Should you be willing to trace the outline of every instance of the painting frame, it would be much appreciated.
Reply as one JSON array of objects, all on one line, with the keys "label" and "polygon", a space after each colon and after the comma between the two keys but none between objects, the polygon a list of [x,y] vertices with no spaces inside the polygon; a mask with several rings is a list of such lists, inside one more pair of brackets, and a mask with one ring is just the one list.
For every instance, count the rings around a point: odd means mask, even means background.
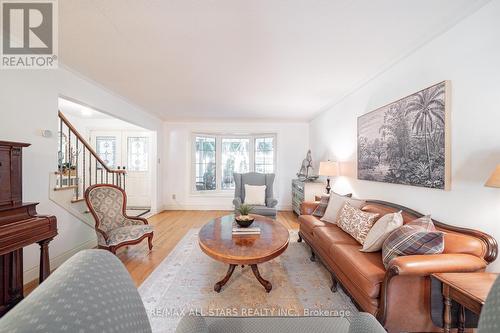
[{"label": "painting frame", "polygon": [[[357,117],[357,179],[392,184],[413,186],[451,191],[451,80],[444,80],[384,105]],[[410,158],[406,156],[399,159],[405,161],[406,165],[416,165],[421,172],[393,172],[399,168],[394,166],[395,163],[387,162],[382,166],[381,157],[388,156],[395,150],[390,148],[389,144],[384,142],[385,134],[383,128],[387,128],[387,118],[398,121],[405,130],[407,139],[404,144],[414,150],[420,150],[420,154],[413,153]],[[426,110],[432,109],[430,115],[415,115],[415,100],[423,96],[439,96],[439,108],[427,108]],[[379,159],[372,162],[378,166],[372,171],[373,165],[368,164],[366,156],[372,156],[374,152]],[[437,139],[432,142],[433,154],[430,154],[429,142],[431,141],[431,133]],[[428,179],[424,180],[424,176],[418,178],[418,176],[428,172]],[[382,142],[377,150],[376,139]],[[427,159],[423,157],[422,150],[425,151]],[[439,146],[433,143],[438,140]],[[376,130],[384,135],[376,134]],[[375,172],[376,168],[383,170]],[[397,119],[398,111],[401,116]],[[410,175],[405,178],[402,174]],[[437,95],[428,95],[435,92]],[[408,180],[408,178],[419,181]],[[441,94],[441,87],[444,91]]]}]

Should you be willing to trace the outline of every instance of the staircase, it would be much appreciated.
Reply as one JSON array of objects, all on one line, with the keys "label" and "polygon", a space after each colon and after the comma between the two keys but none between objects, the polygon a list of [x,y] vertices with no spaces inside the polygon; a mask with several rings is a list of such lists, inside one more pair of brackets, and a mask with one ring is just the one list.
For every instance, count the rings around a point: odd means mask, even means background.
[{"label": "staircase", "polygon": [[59,111],[59,129],[58,138],[59,142],[58,151],[57,171],[50,175],[50,199],[65,209],[91,227],[94,228],[94,221],[87,209],[84,197],[85,190],[89,187],[95,184],[112,184],[125,189],[126,183],[126,169],[112,169],[108,167],[107,162],[100,157],[95,150],[67,119],[62,112]]}]

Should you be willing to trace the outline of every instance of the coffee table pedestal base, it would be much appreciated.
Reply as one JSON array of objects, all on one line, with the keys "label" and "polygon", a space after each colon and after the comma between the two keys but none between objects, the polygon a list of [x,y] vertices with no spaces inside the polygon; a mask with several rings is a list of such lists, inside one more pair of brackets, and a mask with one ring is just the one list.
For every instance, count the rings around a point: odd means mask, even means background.
[{"label": "coffee table pedestal base", "polygon": [[237,265],[231,264],[229,267],[225,277],[214,285],[214,291],[218,292],[218,293],[220,292],[222,287],[228,282],[233,273],[236,266]]},{"label": "coffee table pedestal base", "polygon": [[258,269],[257,265],[251,265],[252,270],[254,274],[257,279],[265,289],[268,294],[272,289],[272,284],[268,281],[262,278]]},{"label": "coffee table pedestal base", "polygon": [[[227,272],[225,277],[214,285],[214,291],[218,292],[219,293],[224,285],[228,282],[234,271],[237,265],[233,264],[230,264]],[[257,280],[258,280],[268,293],[272,290],[272,284],[268,281],[262,278],[256,264],[252,265],[250,265],[255,276]]]}]

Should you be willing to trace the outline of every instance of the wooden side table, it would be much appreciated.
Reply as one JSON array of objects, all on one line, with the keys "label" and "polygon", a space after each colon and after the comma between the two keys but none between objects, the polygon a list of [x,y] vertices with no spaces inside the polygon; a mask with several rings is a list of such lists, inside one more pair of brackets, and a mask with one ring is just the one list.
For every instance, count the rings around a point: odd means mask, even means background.
[{"label": "wooden side table", "polygon": [[499,274],[482,272],[475,273],[440,273],[432,274],[432,276],[441,282],[443,286],[442,290],[444,305],[443,322],[444,326],[443,331],[447,333],[451,331],[452,320],[451,309],[452,300],[456,302],[460,305],[459,310],[459,314],[458,333],[463,333],[465,329],[465,308],[479,315],[485,302],[487,296],[495,281]]}]

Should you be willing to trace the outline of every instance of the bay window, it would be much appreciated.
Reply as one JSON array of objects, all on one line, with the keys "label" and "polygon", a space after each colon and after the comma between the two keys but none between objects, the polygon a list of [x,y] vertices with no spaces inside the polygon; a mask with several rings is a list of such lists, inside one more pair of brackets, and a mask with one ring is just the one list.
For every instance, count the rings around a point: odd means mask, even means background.
[{"label": "bay window", "polygon": [[242,173],[250,172],[269,173],[275,172],[276,158],[276,134],[248,135],[227,135],[193,134],[192,171],[193,190],[198,193],[213,193],[233,190],[235,186],[233,176],[233,172]]},{"label": "bay window", "polygon": [[195,171],[195,187],[197,191],[214,190],[216,189],[216,141],[215,137],[205,137],[197,136],[195,142],[195,163],[194,167]]},{"label": "bay window", "polygon": [[274,137],[260,137],[255,139],[255,171],[261,173],[274,173]]},{"label": "bay window", "polygon": [[221,185],[221,189],[233,189],[234,185],[233,172],[241,173],[247,173],[250,169],[250,154],[249,150],[250,142],[249,138],[223,138],[221,140],[222,149],[221,150],[221,166],[222,170]]}]

